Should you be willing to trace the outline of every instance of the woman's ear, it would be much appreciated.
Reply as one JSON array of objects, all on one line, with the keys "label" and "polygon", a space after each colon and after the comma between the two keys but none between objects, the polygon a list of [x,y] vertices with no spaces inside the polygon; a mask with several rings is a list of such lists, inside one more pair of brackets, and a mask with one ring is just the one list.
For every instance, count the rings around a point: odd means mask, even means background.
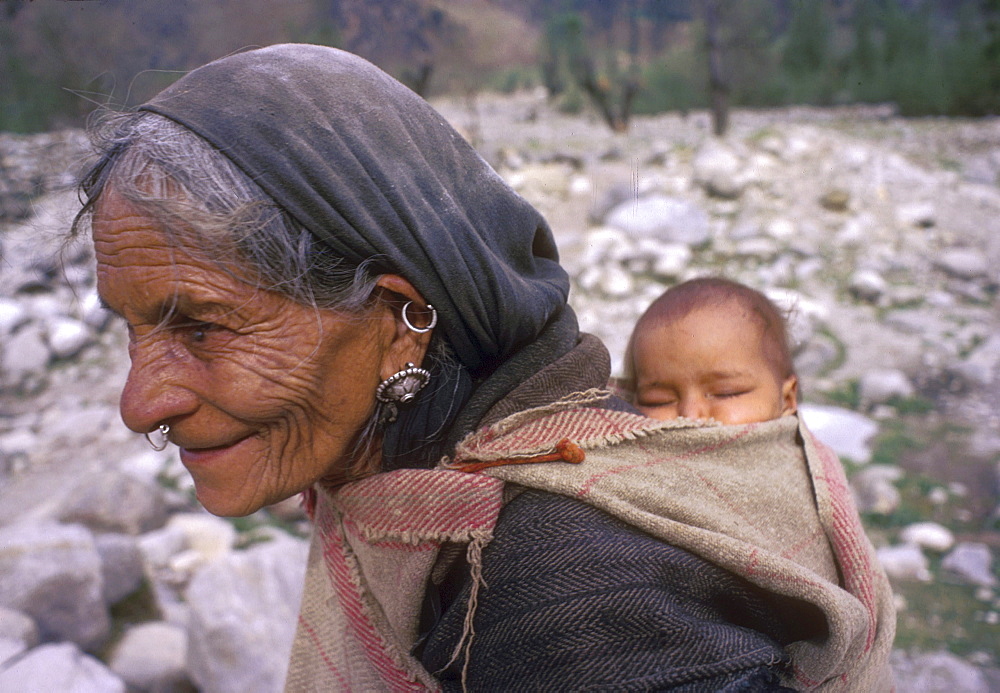
[{"label": "woman's ear", "polygon": [[399,275],[387,274],[379,277],[376,283],[376,292],[379,299],[389,309],[393,323],[393,328],[391,341],[384,353],[379,375],[384,379],[405,368],[408,362],[421,366],[429,345],[433,330],[429,329],[436,321],[436,312],[430,308],[420,292],[406,279]]},{"label": "woman's ear", "polygon": [[783,411],[781,415],[784,416],[794,414],[797,410],[798,385],[797,376],[792,375],[783,380],[781,391]]}]

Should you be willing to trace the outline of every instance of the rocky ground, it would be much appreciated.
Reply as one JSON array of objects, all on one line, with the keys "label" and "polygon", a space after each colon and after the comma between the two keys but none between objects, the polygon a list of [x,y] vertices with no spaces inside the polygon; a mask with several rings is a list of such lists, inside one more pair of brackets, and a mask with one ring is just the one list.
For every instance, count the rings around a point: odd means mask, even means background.
[{"label": "rocky ground", "polygon": [[[559,115],[535,94],[437,103],[501,173],[549,217],[574,284],[571,298],[583,328],[605,339],[617,365],[633,322],[649,302],[676,280],[718,272],[761,288],[789,308],[808,421],[844,457],[867,527],[893,580],[900,611],[895,667],[899,691],[986,691],[1000,688],[1000,607],[995,556],[1000,547],[997,506],[1000,442],[1000,121],[901,120],[885,108],[736,112],[727,138],[711,138],[706,114],[635,119],[628,135],[613,134],[590,115]],[[198,512],[176,454],[155,452],[117,420],[116,397],[127,367],[120,330],[95,302],[90,252],[85,244],[64,244],[64,233],[76,203],[69,186],[86,158],[82,135],[74,131],[24,137],[0,135],[0,690],[28,690],[43,675],[47,690],[114,691],[272,691],[279,687],[304,561],[304,522],[293,502],[232,523]]]}]

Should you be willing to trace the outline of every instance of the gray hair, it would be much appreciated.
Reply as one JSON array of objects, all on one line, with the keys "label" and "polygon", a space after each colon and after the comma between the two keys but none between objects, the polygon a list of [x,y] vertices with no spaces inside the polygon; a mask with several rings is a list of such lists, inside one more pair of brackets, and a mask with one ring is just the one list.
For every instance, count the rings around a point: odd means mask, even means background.
[{"label": "gray hair", "polygon": [[210,144],[186,128],[162,116],[147,111],[103,114],[90,128],[91,138],[100,158],[80,185],[87,201],[73,223],[74,234],[91,221],[95,203],[109,186],[140,210],[162,223],[163,230],[181,244],[203,252],[227,270],[266,289],[283,294],[303,305],[356,312],[368,303],[379,274],[374,265],[385,264],[385,258],[371,258],[356,266],[342,258],[333,256],[325,245],[280,207],[246,174]]},{"label": "gray hair", "polygon": [[[379,275],[395,271],[387,257],[377,256],[356,264],[333,254],[325,244],[272,200],[256,182],[213,146],[188,129],[163,116],[148,112],[105,113],[88,128],[99,159],[79,184],[85,204],[72,223],[72,234],[78,235],[92,224],[95,204],[109,187],[140,211],[161,223],[162,230],[180,245],[203,254],[232,275],[312,308],[360,312],[370,305]],[[466,395],[460,388],[462,368],[442,333],[435,331],[427,356],[433,383],[416,403],[402,410],[396,427],[409,431],[406,420],[418,417],[417,410],[444,404],[448,409],[436,430],[422,432],[413,439],[407,434],[403,451],[427,465],[437,459],[446,429]],[[380,402],[372,418],[362,430],[355,445],[356,453],[372,447],[386,423]],[[352,469],[353,473],[363,474],[370,470]]]}]

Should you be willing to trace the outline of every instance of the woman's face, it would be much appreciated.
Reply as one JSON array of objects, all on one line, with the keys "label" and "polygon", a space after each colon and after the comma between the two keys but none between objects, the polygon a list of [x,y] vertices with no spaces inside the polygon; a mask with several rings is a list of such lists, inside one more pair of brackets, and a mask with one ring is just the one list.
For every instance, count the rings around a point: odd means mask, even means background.
[{"label": "woman's face", "polygon": [[279,294],[254,288],[171,242],[156,222],[134,211],[128,203],[108,189],[96,206],[93,226],[99,294],[108,307],[128,323],[131,370],[121,398],[121,413],[126,426],[142,434],[169,423],[171,441],[179,446],[181,460],[192,475],[200,502],[216,515],[241,516],[300,492],[317,480],[344,481],[358,435],[374,411],[374,392],[381,379],[402,368],[406,359],[419,363],[422,355],[406,349],[407,335],[399,329],[392,309],[382,300],[362,316],[304,307]]}]

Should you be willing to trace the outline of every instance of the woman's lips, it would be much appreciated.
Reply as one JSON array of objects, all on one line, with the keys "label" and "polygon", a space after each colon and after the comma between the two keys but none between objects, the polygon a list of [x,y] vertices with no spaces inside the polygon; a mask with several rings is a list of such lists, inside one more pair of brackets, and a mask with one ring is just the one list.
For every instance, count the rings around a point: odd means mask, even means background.
[{"label": "woman's lips", "polygon": [[190,448],[180,447],[180,453],[181,461],[185,466],[196,465],[203,465],[211,463],[221,457],[225,456],[248,441],[253,436],[247,436],[232,443],[212,447]]}]

